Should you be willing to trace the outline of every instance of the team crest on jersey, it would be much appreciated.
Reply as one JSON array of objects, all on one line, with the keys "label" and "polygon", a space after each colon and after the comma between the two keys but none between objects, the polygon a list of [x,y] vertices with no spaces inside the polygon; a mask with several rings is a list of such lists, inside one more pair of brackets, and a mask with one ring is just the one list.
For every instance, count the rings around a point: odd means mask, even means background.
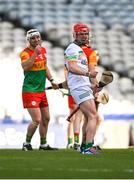
[{"label": "team crest on jersey", "polygon": [[44,59],[42,54],[40,54],[36,57],[37,61],[38,59],[43,60]]},{"label": "team crest on jersey", "polygon": [[87,65],[87,62],[84,58],[81,62],[81,64],[86,65]]},{"label": "team crest on jersey", "polygon": [[31,103],[34,107],[36,105],[36,101],[32,101]]},{"label": "team crest on jersey", "polygon": [[79,51],[79,54],[82,55],[83,53],[83,51]]}]

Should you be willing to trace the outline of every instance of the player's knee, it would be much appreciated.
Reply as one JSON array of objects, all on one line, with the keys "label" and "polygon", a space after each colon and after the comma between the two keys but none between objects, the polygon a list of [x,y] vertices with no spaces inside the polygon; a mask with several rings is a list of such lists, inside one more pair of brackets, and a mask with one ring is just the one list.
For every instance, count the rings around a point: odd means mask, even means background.
[{"label": "player's knee", "polygon": [[93,113],[89,113],[89,117],[97,122],[98,118],[98,116],[96,112],[91,112]]},{"label": "player's knee", "polygon": [[94,112],[92,115],[92,118],[96,120],[97,121],[98,120],[98,116],[97,113]]},{"label": "player's knee", "polygon": [[39,121],[34,121],[32,122],[34,126],[38,127],[39,123]]},{"label": "player's knee", "polygon": [[45,120],[49,122],[50,120],[50,116],[49,115],[45,117]]}]

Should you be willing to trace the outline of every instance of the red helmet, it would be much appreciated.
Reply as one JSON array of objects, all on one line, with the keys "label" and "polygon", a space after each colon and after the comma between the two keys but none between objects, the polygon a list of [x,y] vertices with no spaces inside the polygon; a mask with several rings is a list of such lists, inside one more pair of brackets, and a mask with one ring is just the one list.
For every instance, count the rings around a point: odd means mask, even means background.
[{"label": "red helmet", "polygon": [[[73,36],[75,40],[76,43],[81,46],[82,45],[89,45],[89,42],[90,38],[89,40],[90,36],[90,30],[88,26],[84,24],[78,23],[79,24],[75,24],[73,28],[73,32],[74,30],[73,35]],[[83,40],[79,35],[79,33],[84,33],[88,34],[88,38],[87,36],[85,40],[85,36]]]},{"label": "red helmet", "polygon": [[75,24],[73,28],[73,29],[75,33],[84,32],[89,32],[90,30],[88,26],[87,25],[78,23],[79,24]]}]

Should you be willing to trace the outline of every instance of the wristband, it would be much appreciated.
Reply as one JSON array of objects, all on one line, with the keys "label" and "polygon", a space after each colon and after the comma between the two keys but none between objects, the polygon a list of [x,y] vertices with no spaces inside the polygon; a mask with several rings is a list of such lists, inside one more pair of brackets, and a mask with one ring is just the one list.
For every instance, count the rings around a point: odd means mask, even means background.
[{"label": "wristband", "polygon": [[52,77],[50,80],[51,84],[57,84],[57,83]]},{"label": "wristband", "polygon": [[49,81],[52,83],[54,80],[52,77]]}]

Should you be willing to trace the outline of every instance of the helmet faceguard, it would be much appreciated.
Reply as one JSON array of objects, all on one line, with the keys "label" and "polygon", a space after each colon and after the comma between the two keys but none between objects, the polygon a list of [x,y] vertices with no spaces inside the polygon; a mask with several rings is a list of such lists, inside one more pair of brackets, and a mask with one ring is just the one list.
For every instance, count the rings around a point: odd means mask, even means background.
[{"label": "helmet faceguard", "polygon": [[[90,31],[89,27],[87,25],[83,24],[75,24],[73,28],[73,34],[75,41],[78,45],[89,45]],[[88,37],[84,38],[80,37],[80,35],[88,35]]]},{"label": "helmet faceguard", "polygon": [[39,31],[36,29],[32,29],[28,31],[27,30],[26,39],[26,40],[30,42],[31,38],[36,35],[41,37]]}]

